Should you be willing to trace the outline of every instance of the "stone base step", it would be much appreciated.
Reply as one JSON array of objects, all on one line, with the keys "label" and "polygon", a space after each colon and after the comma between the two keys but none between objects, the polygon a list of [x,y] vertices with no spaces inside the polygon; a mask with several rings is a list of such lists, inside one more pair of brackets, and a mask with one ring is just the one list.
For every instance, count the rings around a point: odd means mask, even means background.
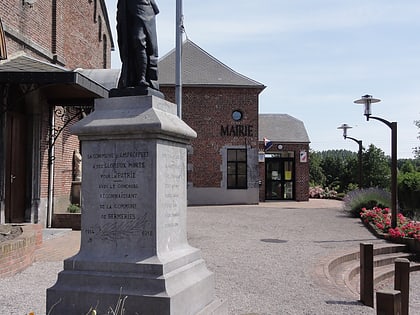
[{"label": "stone base step", "polygon": [[[328,261],[324,267],[324,274],[326,275],[328,283],[333,286],[336,291],[342,293],[356,297],[360,297],[360,253],[359,249],[355,249],[332,258]],[[407,248],[406,245],[400,244],[385,243],[381,244],[375,244],[374,251],[374,283],[376,287],[383,281],[394,276],[394,261],[398,258],[405,258],[411,260],[415,259],[415,255],[406,252]],[[420,270],[420,264],[411,262],[411,271]]]}]

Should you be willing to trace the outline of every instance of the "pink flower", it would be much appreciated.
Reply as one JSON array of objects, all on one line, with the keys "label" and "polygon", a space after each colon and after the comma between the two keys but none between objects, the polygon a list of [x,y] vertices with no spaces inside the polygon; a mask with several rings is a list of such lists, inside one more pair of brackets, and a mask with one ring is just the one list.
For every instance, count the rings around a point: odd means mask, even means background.
[{"label": "pink flower", "polygon": [[378,222],[377,221],[376,226],[377,228],[381,230],[384,230],[384,227],[382,223]]}]

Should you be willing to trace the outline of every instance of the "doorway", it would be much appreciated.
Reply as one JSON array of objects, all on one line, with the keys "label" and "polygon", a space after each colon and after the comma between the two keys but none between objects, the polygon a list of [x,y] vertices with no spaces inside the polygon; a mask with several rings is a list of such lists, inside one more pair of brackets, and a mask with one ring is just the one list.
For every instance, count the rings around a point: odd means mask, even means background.
[{"label": "doorway", "polygon": [[294,162],[294,158],[266,158],[265,163],[265,174],[266,186],[265,196],[266,200],[295,200],[294,185],[295,181],[294,174],[295,163]]},{"label": "doorway", "polygon": [[6,151],[5,155],[6,159],[5,182],[5,219],[6,223],[22,223],[25,219],[25,207],[26,185],[26,146],[27,142],[26,127],[26,118],[24,114],[13,112],[7,112],[6,133]]}]

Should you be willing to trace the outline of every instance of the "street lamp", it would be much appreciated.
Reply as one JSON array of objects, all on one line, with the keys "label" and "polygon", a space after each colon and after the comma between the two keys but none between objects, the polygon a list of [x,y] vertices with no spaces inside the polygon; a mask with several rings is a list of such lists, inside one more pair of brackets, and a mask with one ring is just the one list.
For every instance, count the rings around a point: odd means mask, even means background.
[{"label": "street lamp", "polygon": [[372,119],[377,120],[387,125],[391,130],[391,227],[394,228],[397,226],[397,216],[398,212],[397,197],[397,122],[390,122],[384,119],[379,117],[371,116],[371,104],[374,103],[380,102],[380,100],[374,98],[370,95],[365,95],[360,99],[353,102],[359,104],[364,104],[364,114],[367,120]]},{"label": "street lamp", "polygon": [[352,137],[347,136],[347,130],[352,128],[352,127],[348,125],[343,123],[342,125],[337,128],[338,129],[342,129],[343,131],[343,135],[344,139],[350,139],[358,143],[359,148],[358,153],[358,163],[359,171],[358,169],[359,175],[359,187],[361,190],[362,186],[362,152],[363,148],[362,144],[362,140],[358,140]]}]

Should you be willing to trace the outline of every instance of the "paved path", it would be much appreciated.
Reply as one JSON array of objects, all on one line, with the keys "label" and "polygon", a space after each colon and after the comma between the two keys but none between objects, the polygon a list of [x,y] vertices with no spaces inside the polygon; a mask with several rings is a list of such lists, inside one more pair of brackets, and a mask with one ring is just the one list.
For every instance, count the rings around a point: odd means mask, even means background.
[{"label": "paved path", "polygon": [[[374,310],[360,304],[351,296],[344,296],[335,292],[320,282],[316,273],[316,266],[328,256],[343,250],[358,249],[360,242],[383,242],[376,239],[360,224],[360,220],[349,218],[342,213],[340,202],[329,200],[312,200],[308,202],[280,202],[266,203],[255,206],[232,206],[188,207],[188,238],[191,245],[200,248],[209,269],[216,273],[216,294],[229,302],[229,314],[238,315],[317,314],[322,315],[335,314],[375,314]],[[27,314],[33,310],[36,315],[45,313],[45,290],[55,283],[57,274],[62,268],[62,260],[78,252],[81,232],[72,232],[59,233],[44,241],[42,248],[37,251],[35,264],[23,272],[12,277],[0,280],[1,296],[0,314]],[[411,299],[416,303],[420,303],[418,293],[413,293]]]}]

